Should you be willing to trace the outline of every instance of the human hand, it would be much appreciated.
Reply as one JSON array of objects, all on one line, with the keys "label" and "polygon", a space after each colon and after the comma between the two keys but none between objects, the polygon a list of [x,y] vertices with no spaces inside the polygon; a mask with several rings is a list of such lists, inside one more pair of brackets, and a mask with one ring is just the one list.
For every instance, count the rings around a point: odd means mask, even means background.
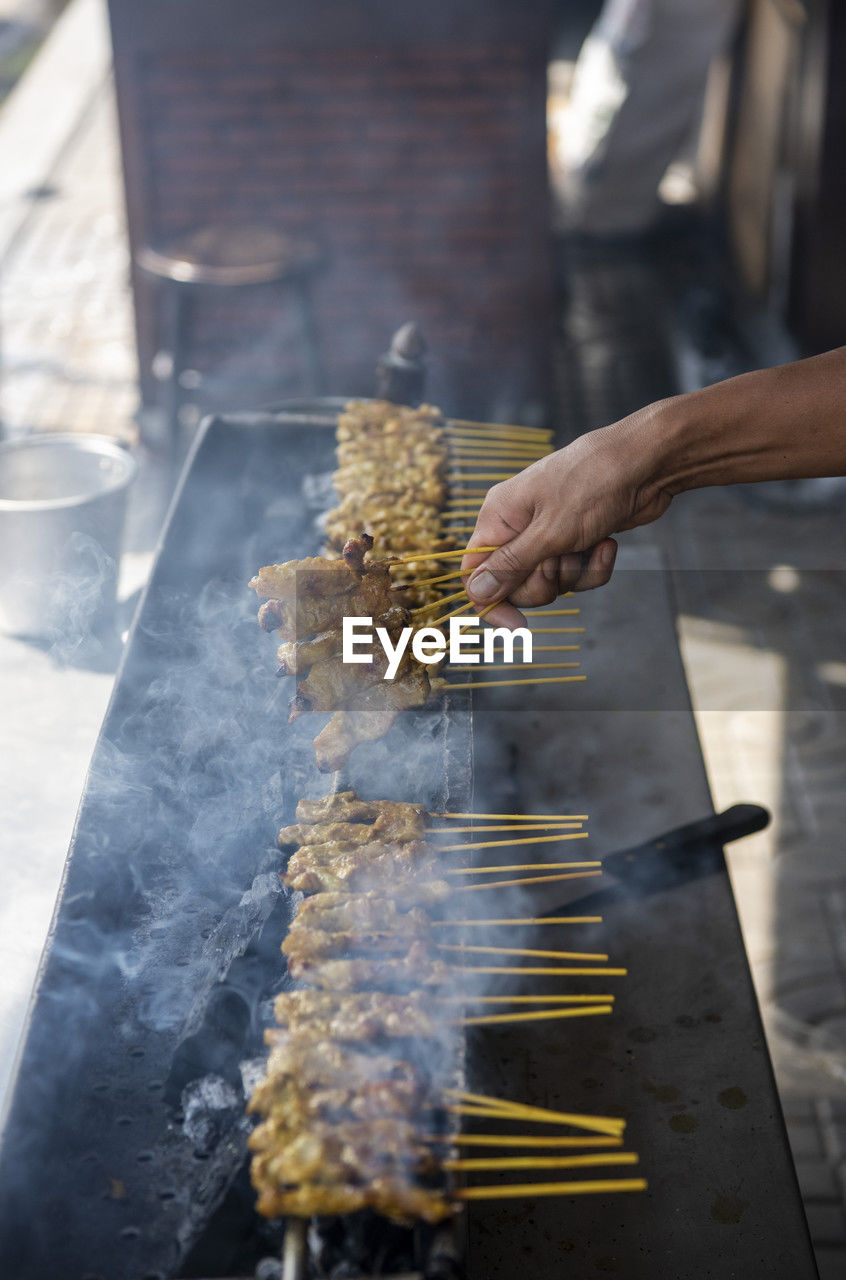
[{"label": "human hand", "polygon": [[[546,605],[564,592],[590,589],[609,582],[618,548],[611,534],[656,520],[668,507],[674,493],[655,478],[654,417],[662,408],[654,405],[614,425],[590,433],[488,490],[461,568],[474,570],[466,588],[477,609],[501,601],[485,618],[492,624],[515,627],[526,623],[518,608]],[[471,555],[473,545],[499,547],[490,553]]]}]

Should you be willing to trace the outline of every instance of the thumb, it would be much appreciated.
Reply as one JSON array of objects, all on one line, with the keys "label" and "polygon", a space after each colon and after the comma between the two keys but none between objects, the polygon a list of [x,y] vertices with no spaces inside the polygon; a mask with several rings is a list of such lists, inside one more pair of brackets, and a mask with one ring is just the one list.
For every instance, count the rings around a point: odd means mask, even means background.
[{"label": "thumb", "polygon": [[467,594],[476,602],[486,604],[506,598],[520,586],[549,554],[549,545],[536,524],[532,523],[523,531],[497,549],[472,574],[466,582]]}]

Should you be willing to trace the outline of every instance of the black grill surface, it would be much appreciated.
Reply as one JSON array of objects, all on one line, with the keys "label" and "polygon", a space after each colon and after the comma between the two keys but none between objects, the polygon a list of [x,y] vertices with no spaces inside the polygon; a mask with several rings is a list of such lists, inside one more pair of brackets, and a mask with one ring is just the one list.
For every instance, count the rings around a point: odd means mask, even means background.
[{"label": "black grill surface", "polygon": [[[257,600],[246,584],[259,565],[317,552],[321,541],[315,520],[330,498],[324,475],[333,467],[332,433],[264,416],[212,420],[198,439],[173,507],[91,766],[39,981],[0,1157],[0,1271],[17,1280],[143,1280],[176,1275],[232,1275],[250,1272],[263,1241],[244,1170],[246,1132],[241,1063],[263,1053],[261,1039],[283,968],[278,948],[295,904],[280,884],[275,832],[301,796],[325,794],[333,781],[315,768],[311,741],[321,721],[311,716],[286,724],[291,681],[274,681],[274,642],[255,625]],[[466,809],[470,779],[468,714],[454,715],[459,696],[402,718],[386,740],[357,750],[345,783],[370,795]],[[366,1261],[374,1230],[356,1222],[353,1253]],[[390,1266],[393,1232],[376,1232],[379,1255]],[[278,1250],[278,1237],[267,1236],[267,1251]]]}]

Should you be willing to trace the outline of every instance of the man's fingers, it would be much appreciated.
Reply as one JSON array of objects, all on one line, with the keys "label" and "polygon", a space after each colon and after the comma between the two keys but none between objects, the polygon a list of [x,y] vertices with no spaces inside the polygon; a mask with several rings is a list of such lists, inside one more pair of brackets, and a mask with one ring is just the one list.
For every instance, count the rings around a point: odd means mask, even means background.
[{"label": "man's fingers", "polygon": [[531,527],[513,537],[487,556],[483,564],[473,572],[467,581],[468,593],[477,604],[485,605],[508,596],[524,582],[543,561],[547,549],[542,543],[537,531]]},{"label": "man's fingers", "polygon": [[559,594],[557,577],[553,580],[548,579],[542,566],[538,566],[521,585],[511,592],[508,598],[511,603],[522,609],[528,607],[539,607],[549,604],[556,599]]},{"label": "man's fingers", "polygon": [[526,627],[528,623],[523,614],[513,605],[508,601],[502,601],[489,612],[485,613],[484,622],[494,627],[506,627],[513,630],[518,627]]},{"label": "man's fingers", "polygon": [[617,552],[617,543],[612,539],[608,538],[603,540],[591,549],[590,555],[586,557],[579,575],[567,589],[577,591],[590,590],[604,585],[610,580],[613,570]]}]

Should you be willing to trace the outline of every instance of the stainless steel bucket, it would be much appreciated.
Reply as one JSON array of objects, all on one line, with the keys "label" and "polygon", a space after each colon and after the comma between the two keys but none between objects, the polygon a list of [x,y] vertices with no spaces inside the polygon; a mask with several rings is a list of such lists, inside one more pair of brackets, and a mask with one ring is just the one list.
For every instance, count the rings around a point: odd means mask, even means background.
[{"label": "stainless steel bucket", "polygon": [[117,579],[128,488],[138,469],[132,457],[110,438],[97,435],[51,434],[0,443],[0,629],[12,635],[55,640],[65,636],[77,641],[87,633],[108,626],[114,619]]}]

